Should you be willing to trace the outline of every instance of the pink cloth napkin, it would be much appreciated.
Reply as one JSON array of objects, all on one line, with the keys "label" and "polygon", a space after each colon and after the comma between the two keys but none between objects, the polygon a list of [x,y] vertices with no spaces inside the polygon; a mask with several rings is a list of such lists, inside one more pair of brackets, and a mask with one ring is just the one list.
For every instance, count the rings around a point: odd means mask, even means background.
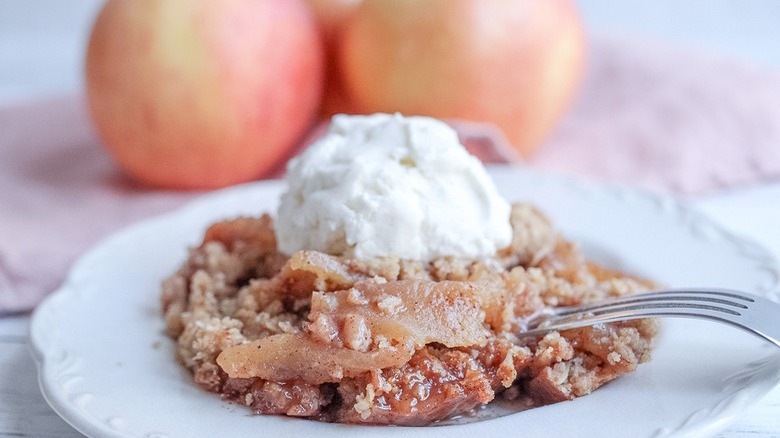
[{"label": "pink cloth napkin", "polygon": [[[780,74],[678,50],[626,42],[600,41],[593,44],[589,71],[576,104],[555,132],[533,157],[526,160],[529,165],[594,179],[625,182],[657,190],[700,193],[724,187],[780,178]],[[61,98],[20,107],[0,109],[0,313],[27,311],[62,282],[71,263],[86,249],[105,236],[134,221],[174,209],[200,193],[147,190],[138,186],[122,175],[101,148],[93,132],[82,98]],[[482,124],[452,121],[468,148],[487,162],[517,161],[504,137],[494,127]]]},{"label": "pink cloth napkin", "polygon": [[593,44],[586,80],[572,111],[529,163],[536,167],[569,173],[597,180],[624,182],[651,189],[688,193],[707,193],[722,188],[780,178],[780,72],[741,64],[732,60],[706,57],[696,52],[633,41],[601,38]]},{"label": "pink cloth napkin", "polygon": [[68,268],[78,255],[103,237],[130,223],[177,207],[196,194],[143,190],[122,175],[101,148],[93,132],[81,98],[63,98],[26,106],[0,110],[0,313],[28,310],[62,282]]}]

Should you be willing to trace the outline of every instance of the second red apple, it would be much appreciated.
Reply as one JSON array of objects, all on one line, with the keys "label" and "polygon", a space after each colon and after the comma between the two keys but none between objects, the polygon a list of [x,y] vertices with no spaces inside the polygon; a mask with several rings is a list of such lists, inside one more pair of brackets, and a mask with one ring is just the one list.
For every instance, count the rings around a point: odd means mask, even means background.
[{"label": "second red apple", "polygon": [[520,152],[529,155],[552,128],[571,99],[582,73],[584,53],[584,36],[577,11],[570,0],[364,0],[345,24],[339,47],[339,65],[344,88],[356,112],[401,112],[408,115],[419,114],[443,118],[458,118],[496,123]]}]

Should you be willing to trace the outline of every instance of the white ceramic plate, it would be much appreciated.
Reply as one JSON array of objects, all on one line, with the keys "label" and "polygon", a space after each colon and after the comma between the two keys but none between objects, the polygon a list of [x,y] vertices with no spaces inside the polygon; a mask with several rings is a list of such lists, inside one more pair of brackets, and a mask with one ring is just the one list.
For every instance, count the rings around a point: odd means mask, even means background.
[{"label": "white ceramic plate", "polygon": [[[282,183],[266,182],[240,186],[211,194],[174,213],[137,224],[103,241],[75,264],[64,286],[36,310],[31,325],[32,350],[37,361],[42,392],[53,408],[75,428],[92,437],[319,436],[419,436],[418,428],[349,426],[270,416],[252,416],[246,407],[226,403],[194,386],[189,375],[173,359],[173,342],[165,337],[159,309],[159,283],[185,260],[187,247],[198,243],[206,226],[214,220],[275,210]],[[666,320],[652,361],[631,374],[579,399],[471,424],[425,428],[424,434],[431,437],[518,436],[659,436],[683,434],[710,434],[727,426],[745,407],[762,396],[780,381],[780,354],[752,336],[729,327],[704,321]],[[760,247],[736,238],[671,199],[623,188],[592,185],[562,177],[496,166],[490,171],[507,199],[532,201],[546,211],[568,238],[578,240],[589,255],[600,262],[674,286],[712,286],[738,288],[777,298],[780,274],[775,261]]]}]

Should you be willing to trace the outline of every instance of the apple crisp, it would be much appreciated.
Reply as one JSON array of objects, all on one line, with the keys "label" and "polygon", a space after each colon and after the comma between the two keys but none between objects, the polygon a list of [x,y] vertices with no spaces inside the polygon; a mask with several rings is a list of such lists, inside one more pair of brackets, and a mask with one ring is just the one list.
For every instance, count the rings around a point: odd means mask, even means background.
[{"label": "apple crisp", "polygon": [[513,236],[512,244],[488,260],[441,258],[426,263],[389,257],[364,260],[344,258],[313,251],[300,251],[288,256],[278,251],[271,216],[230,220],[213,224],[181,268],[162,284],[162,305],[169,335],[177,341],[176,358],[192,372],[195,383],[205,389],[245,405],[257,414],[281,414],[334,422],[413,425],[425,424],[468,412],[499,397],[518,400],[518,406],[531,407],[577,398],[630,371],[649,358],[652,340],[657,330],[656,321],[642,320],[605,324],[548,334],[530,339],[522,337],[525,320],[551,307],[569,305],[646,290],[651,284],[598,266],[585,260],[574,243],[564,240],[541,213],[527,204],[514,204],[511,217]]}]

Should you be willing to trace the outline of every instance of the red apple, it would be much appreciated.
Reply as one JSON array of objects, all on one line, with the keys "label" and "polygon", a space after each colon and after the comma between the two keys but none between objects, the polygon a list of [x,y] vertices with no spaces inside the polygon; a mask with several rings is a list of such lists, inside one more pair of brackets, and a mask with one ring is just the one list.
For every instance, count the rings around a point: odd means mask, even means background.
[{"label": "red apple", "polygon": [[92,117],[105,146],[128,173],[149,185],[170,188],[213,188],[253,179],[277,164],[310,126],[320,102],[323,71],[322,43],[313,14],[301,0],[108,0],[98,17],[91,34],[86,61],[86,86]]},{"label": "red apple", "polygon": [[571,0],[365,0],[354,13],[343,31],[339,49],[340,68],[347,96],[358,112],[401,112],[405,114],[420,114],[443,118],[457,118],[496,123],[521,153],[529,154],[552,128],[570,101],[582,74],[584,53],[584,36],[579,16]]},{"label": "red apple", "polygon": [[352,112],[352,107],[344,91],[338,59],[339,41],[343,32],[345,24],[363,0],[307,0],[318,19],[324,40],[326,60],[324,93],[321,111],[321,116],[328,117],[339,112]]}]

